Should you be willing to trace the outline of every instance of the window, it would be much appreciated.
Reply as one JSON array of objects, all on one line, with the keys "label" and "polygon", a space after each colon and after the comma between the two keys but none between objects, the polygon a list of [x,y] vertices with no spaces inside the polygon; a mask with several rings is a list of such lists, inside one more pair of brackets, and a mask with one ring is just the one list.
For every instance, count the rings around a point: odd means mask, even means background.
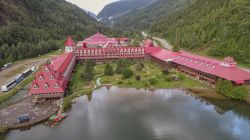
[{"label": "window", "polygon": [[42,75],[40,75],[39,78],[39,80],[44,80],[44,76]]},{"label": "window", "polygon": [[59,87],[57,83],[55,83],[54,87],[57,88]]},{"label": "window", "polygon": [[47,83],[45,83],[44,87],[46,90],[49,86]]},{"label": "window", "polygon": [[45,69],[45,72],[49,72],[49,70],[47,66]]},{"label": "window", "polygon": [[51,75],[49,79],[52,80],[54,80],[54,77]]},{"label": "window", "polygon": [[35,88],[33,89],[38,89],[38,85],[36,84],[35,83],[33,87]]}]

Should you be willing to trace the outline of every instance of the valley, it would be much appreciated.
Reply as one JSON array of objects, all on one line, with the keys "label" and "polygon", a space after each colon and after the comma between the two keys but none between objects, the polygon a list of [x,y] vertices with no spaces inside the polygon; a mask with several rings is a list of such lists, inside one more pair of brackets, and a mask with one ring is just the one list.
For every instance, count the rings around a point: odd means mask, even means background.
[{"label": "valley", "polygon": [[244,0],[101,0],[88,0],[84,1],[72,0],[0,0],[0,67],[4,66],[0,72],[0,84],[3,92],[0,92],[0,140],[29,140],[36,139],[41,140],[70,139],[79,140],[83,139],[94,140],[106,139],[111,140],[166,140],[170,139],[205,140],[217,139],[238,140],[248,140],[250,127],[250,41],[250,0]]}]

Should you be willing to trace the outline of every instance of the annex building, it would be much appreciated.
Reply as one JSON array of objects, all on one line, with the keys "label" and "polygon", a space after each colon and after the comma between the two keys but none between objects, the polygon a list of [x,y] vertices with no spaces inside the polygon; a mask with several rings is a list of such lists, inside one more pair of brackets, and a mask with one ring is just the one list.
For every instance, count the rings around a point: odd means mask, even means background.
[{"label": "annex building", "polygon": [[35,74],[36,77],[31,86],[29,92],[29,96],[35,97],[36,99],[41,100],[59,99],[63,97],[72,74],[75,64],[79,61],[83,62],[87,60],[92,60],[96,62],[101,62],[114,61],[120,59],[135,59],[140,60],[147,59],[151,59],[163,67],[174,68],[184,73],[197,79],[205,81],[214,85],[219,78],[232,81],[235,85],[250,84],[250,73],[238,67],[233,58],[229,57],[225,58],[224,61],[209,58],[189,53],[183,51],[175,52],[158,47],[153,45],[153,40],[147,39],[139,46],[133,47],[129,46],[130,39],[126,38],[110,38],[99,33],[98,33],[76,44],[70,36],[65,42],[65,52],[61,55],[50,60],[48,60],[41,70]]}]

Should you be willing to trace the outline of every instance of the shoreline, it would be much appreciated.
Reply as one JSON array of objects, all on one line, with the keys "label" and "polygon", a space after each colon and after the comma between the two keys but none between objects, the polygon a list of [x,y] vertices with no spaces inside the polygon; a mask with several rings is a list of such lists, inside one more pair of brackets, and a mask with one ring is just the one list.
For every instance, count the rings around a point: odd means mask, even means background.
[{"label": "shoreline", "polygon": [[[178,89],[187,91],[187,94],[191,94],[193,96],[202,98],[206,100],[210,99],[221,100],[232,102],[235,101],[214,91],[213,89],[203,88],[179,88],[175,87],[177,88],[137,88],[139,89],[147,89],[151,90],[164,89]],[[87,90],[85,92],[79,93],[75,93],[68,96],[63,99],[66,100],[69,98],[68,105],[65,109],[64,111],[70,110],[70,109],[73,103],[74,105],[74,100],[79,97],[92,94],[94,90],[97,90],[98,88],[105,87],[110,87],[115,86],[121,88],[135,88],[137,87],[126,87],[118,85],[108,84],[103,84],[100,86],[95,86],[95,89]],[[42,118],[37,121],[26,123],[20,124],[22,125],[10,126],[0,126],[0,133],[5,133],[10,130],[13,130],[22,128],[27,127],[31,127],[35,125],[39,124],[47,120],[48,120],[48,118],[57,112],[59,108],[59,106],[57,106],[57,109],[51,113],[47,114],[46,116]],[[250,105],[250,102],[247,102],[239,101],[239,103]],[[17,103],[11,104],[13,105],[17,104],[19,102],[21,102],[26,99],[22,99],[22,100],[17,102]]]},{"label": "shoreline", "polygon": [[[23,128],[27,127],[31,127],[47,120],[48,120],[48,118],[57,112],[60,108],[59,102],[58,101],[54,101],[48,102],[41,104],[36,104],[32,103],[32,99],[30,98],[25,98],[4,108],[0,110],[0,115],[2,116],[0,122],[0,133],[4,133],[10,130]],[[28,122],[18,123],[16,120],[18,115],[23,114],[23,112],[29,114],[30,119]]]}]

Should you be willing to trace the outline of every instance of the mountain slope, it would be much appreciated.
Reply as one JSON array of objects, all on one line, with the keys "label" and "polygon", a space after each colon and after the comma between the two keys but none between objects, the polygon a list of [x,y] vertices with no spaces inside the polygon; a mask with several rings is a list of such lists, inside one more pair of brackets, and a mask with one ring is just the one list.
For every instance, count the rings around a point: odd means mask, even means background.
[{"label": "mountain slope", "polygon": [[150,28],[151,26],[152,25],[159,20],[164,18],[168,15],[172,14],[174,12],[182,9],[191,4],[193,0],[158,0],[156,2],[139,9],[134,10],[123,16],[114,19],[115,24],[114,25],[121,28],[143,30]]},{"label": "mountain slope", "polygon": [[121,1],[114,2],[105,6],[101,12],[99,13],[97,17],[103,22],[106,23],[110,23],[111,21],[111,19],[121,16],[128,13],[129,12],[138,8],[145,6],[155,0],[119,0]]},{"label": "mountain slope", "polygon": [[155,35],[160,36],[170,41],[171,43],[184,49],[195,51],[195,52],[218,57],[232,56],[238,61],[244,63],[250,63],[250,15],[250,0],[160,0],[155,3],[144,8],[131,12],[116,19],[114,26],[122,28],[125,30],[143,30],[151,32]]},{"label": "mountain slope", "polygon": [[69,35],[73,35],[76,39],[83,39],[83,36],[89,35],[94,33],[99,30],[103,32],[110,33],[110,30],[94,20],[94,19],[89,17],[83,10],[74,5],[63,0],[0,0],[0,66],[4,63],[21,59],[38,56],[38,55],[46,53],[52,50],[58,49],[62,45],[62,41]]}]

